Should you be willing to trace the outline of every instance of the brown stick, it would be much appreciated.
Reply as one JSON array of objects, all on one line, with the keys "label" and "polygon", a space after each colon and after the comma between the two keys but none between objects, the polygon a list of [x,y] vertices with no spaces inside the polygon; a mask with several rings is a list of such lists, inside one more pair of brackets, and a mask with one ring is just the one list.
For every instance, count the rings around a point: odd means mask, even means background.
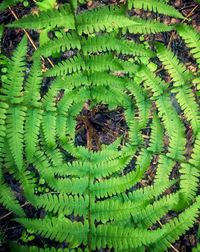
[{"label": "brown stick", "polygon": [[[185,18],[184,16],[184,19],[180,22],[183,23],[189,18],[189,17],[193,15],[193,12],[197,9],[198,5],[196,5],[189,13]],[[176,32],[174,32],[176,31],[172,32],[172,34],[171,34],[167,48],[169,48],[171,44],[173,38]]]},{"label": "brown stick", "polygon": [[[7,217],[13,213],[13,211],[11,211],[6,214],[0,217],[0,221],[1,220]],[[29,202],[26,202],[22,205],[20,206],[23,207],[30,204]]]}]

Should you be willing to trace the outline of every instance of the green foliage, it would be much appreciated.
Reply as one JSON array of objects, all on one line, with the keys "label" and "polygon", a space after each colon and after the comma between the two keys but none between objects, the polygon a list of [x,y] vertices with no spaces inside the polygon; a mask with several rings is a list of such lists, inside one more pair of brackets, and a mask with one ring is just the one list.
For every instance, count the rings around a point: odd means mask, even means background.
[{"label": "green foliage", "polygon": [[4,11],[6,9],[10,6],[16,5],[16,4],[20,2],[20,0],[4,0],[6,1],[2,1],[0,4],[0,12]]},{"label": "green foliage", "polygon": [[162,14],[178,18],[183,18],[183,16],[175,9],[171,6],[167,4],[164,0],[150,0],[152,1],[146,0],[128,0],[128,8],[130,9],[133,7],[137,9],[143,9],[149,11],[157,12],[160,14]]},{"label": "green foliage", "polygon": [[[40,45],[31,58],[30,70],[26,68],[27,40],[24,36],[10,59],[6,59],[7,72],[2,80],[0,92],[0,163],[1,167],[0,202],[15,215],[15,221],[24,227],[20,240],[8,243],[11,251],[27,252],[95,251],[99,249],[110,249],[114,251],[165,251],[189,229],[193,226],[199,216],[200,200],[198,195],[200,156],[200,132],[199,107],[193,83],[198,82],[199,72],[193,73],[164,43],[144,42],[144,35],[138,43],[137,34],[151,34],[170,31],[175,29],[183,40],[198,64],[200,59],[199,34],[192,28],[186,24],[168,25],[149,18],[145,19],[132,16],[130,11],[134,8],[182,19],[181,14],[165,1],[130,0],[125,4],[101,6],[86,9],[85,1],[75,1],[57,6],[55,1],[36,2],[40,9],[39,14],[26,16],[6,26],[10,28],[33,29],[40,33]],[[93,111],[101,104],[107,105],[112,112],[121,108],[128,131],[108,145],[99,145],[96,151],[87,141],[87,148],[76,143],[77,125],[77,117],[83,109]],[[29,217],[23,209],[17,195],[5,180],[8,175],[19,184],[24,197],[28,203],[38,211],[42,209],[43,217]],[[192,133],[190,154],[187,148],[187,129]],[[57,59],[45,70],[40,60],[49,62],[56,55]],[[31,246],[38,237],[42,240],[41,247]],[[12,2],[4,1],[0,6],[0,10],[8,7]],[[159,74],[160,65],[170,81]],[[174,169],[181,173],[178,179],[173,179]],[[166,217],[171,211],[175,213],[170,220]],[[44,237],[52,241],[46,246]],[[151,178],[150,184],[146,184],[147,175]],[[88,141],[90,126],[87,125]],[[43,35],[46,43],[41,43]]]}]

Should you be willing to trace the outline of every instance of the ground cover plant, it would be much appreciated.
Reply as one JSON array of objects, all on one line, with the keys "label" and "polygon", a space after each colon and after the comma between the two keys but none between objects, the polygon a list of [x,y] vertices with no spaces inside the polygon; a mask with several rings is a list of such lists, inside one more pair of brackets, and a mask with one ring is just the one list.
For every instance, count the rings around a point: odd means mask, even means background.
[{"label": "ground cover plant", "polygon": [[[1,171],[0,200],[2,204],[12,215],[10,222],[17,224],[19,235],[7,238],[3,228],[1,232],[3,246],[9,251],[53,252],[59,251],[177,251],[173,244],[192,228],[197,229],[200,205],[199,189],[200,143],[199,91],[200,87],[199,69],[200,63],[200,35],[184,15],[168,1],[160,0],[130,0],[112,3],[76,1],[43,1],[32,3],[38,7],[31,14],[30,7],[25,5],[27,13],[18,18],[14,12],[20,5],[19,1],[5,0],[0,4],[0,12],[9,10],[16,19],[1,25],[2,46],[7,31],[18,30],[22,35],[9,57],[3,48],[1,52],[0,127],[0,157]],[[192,60],[193,64],[189,66],[171,46],[173,37],[184,45],[186,56]],[[193,251],[199,251],[198,237],[194,245]],[[170,38],[167,44],[161,38],[169,34]],[[31,38],[30,34],[37,38],[37,47]],[[170,23],[166,23],[166,17],[170,18]],[[197,2],[194,8],[200,8]]]}]

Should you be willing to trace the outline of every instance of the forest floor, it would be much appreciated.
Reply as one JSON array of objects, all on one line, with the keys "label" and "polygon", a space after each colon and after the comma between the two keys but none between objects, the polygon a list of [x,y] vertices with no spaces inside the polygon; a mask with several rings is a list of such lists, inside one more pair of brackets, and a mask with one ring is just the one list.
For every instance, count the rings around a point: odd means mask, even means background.
[{"label": "forest floor", "polygon": [[[85,109],[78,120],[77,127],[77,134],[76,141],[80,144],[87,144],[95,146],[97,149],[99,145],[111,143],[119,135],[127,133],[127,127],[123,117],[123,111],[118,110],[118,111],[109,112],[106,106],[99,106],[95,111],[89,112]],[[192,71],[196,71],[196,67],[193,61],[183,43],[179,40],[175,32],[168,32],[168,33],[145,37],[148,41],[153,40],[162,41],[171,47],[175,53],[179,54],[182,60]],[[0,252],[8,252],[8,249],[4,246],[3,241],[6,240],[21,239],[22,233],[22,227],[13,221],[13,215],[2,207],[0,209],[1,214],[0,218],[1,226],[0,240],[2,240],[2,246],[0,246]],[[200,5],[191,0],[173,0],[169,2],[178,9],[188,21],[187,22],[200,32]],[[198,223],[178,240],[169,250],[171,252],[183,252],[192,251],[192,248],[198,243]],[[18,17],[20,18],[28,13],[35,11],[35,3],[29,0],[29,7],[24,7],[23,2],[16,7],[14,7],[3,12],[0,17],[0,23],[6,24],[12,22]],[[6,29],[4,35],[2,45],[2,50],[7,56],[11,56],[14,49],[22,38],[24,31],[19,29]],[[18,194],[18,196],[25,205],[24,206],[26,212],[33,216],[41,217],[42,212],[34,212],[34,210],[31,206],[27,205],[23,198],[22,193],[17,183],[13,182],[8,176],[7,181],[10,185]],[[93,129],[93,139],[89,144],[87,141],[85,126],[85,118],[89,118],[90,125]],[[152,165],[145,177],[141,182],[145,185],[151,184],[154,176],[154,167]],[[94,1],[90,0],[88,3],[88,9],[97,6],[101,3],[107,4],[111,3],[115,3],[119,0],[111,0]],[[35,32],[29,32],[35,46],[37,47],[38,39],[38,34]],[[174,18],[170,18],[164,17],[164,23],[169,24],[173,24],[178,21]],[[30,42],[28,55],[31,56],[34,50],[34,47]],[[136,11],[135,15],[143,16],[148,14],[141,11]],[[191,136],[191,132],[189,128],[187,134],[189,142]],[[178,176],[178,171],[174,170],[172,176],[174,177]],[[170,214],[165,217],[164,223],[169,218],[171,218]],[[41,243],[39,240],[38,244],[34,243],[32,245],[37,245]],[[149,135],[148,130],[144,134]],[[192,147],[188,143],[188,148]]]}]

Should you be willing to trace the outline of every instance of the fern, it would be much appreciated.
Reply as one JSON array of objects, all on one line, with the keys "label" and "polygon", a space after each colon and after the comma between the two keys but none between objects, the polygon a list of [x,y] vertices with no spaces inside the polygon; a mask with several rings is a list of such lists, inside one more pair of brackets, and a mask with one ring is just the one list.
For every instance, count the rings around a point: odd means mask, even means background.
[{"label": "fern", "polygon": [[157,12],[161,14],[172,16],[178,18],[183,18],[183,16],[171,6],[169,5],[163,0],[156,1],[154,0],[150,1],[146,0],[139,1],[141,0],[129,0],[128,3],[128,8],[130,9],[133,7],[138,9],[142,9],[150,11]]},{"label": "fern", "polygon": [[[26,68],[27,39],[23,38],[13,53],[12,57],[6,61],[8,70],[2,82],[0,97],[0,143],[1,189],[0,200],[4,207],[13,212],[16,221],[25,229],[32,230],[36,237],[49,239],[53,247],[47,247],[44,240],[41,248],[33,246],[34,242],[25,246],[19,241],[9,242],[10,251],[46,252],[65,251],[93,251],[107,249],[114,251],[165,251],[189,229],[193,226],[198,217],[200,205],[198,193],[200,158],[199,107],[192,83],[198,82],[199,72],[193,74],[171,50],[161,43],[138,43],[138,34],[152,34],[176,30],[190,50],[199,65],[199,34],[188,25],[167,25],[154,19],[131,16],[133,8],[182,19],[181,14],[164,0],[154,1],[145,1],[130,0],[125,4],[101,6],[86,9],[85,1],[74,1],[58,6],[52,5],[43,11],[43,3],[39,4],[40,8],[39,14],[26,16],[6,26],[10,28],[32,29],[46,36],[48,30],[53,35],[33,53],[30,71]],[[127,125],[127,131],[108,145],[97,145],[95,151],[93,139],[90,139],[91,122],[84,113],[93,113],[100,103],[106,105],[110,111],[123,110],[123,118]],[[30,218],[23,210],[14,193],[7,183],[5,177],[8,172],[20,185],[25,199],[37,210],[42,208],[44,216]],[[85,122],[87,135],[87,147],[76,144],[77,115]],[[192,130],[191,154],[186,154],[186,130],[190,126]],[[166,73],[172,78],[167,82],[159,72],[158,65],[165,69]],[[46,58],[53,61],[50,68],[44,70],[39,58],[45,62]],[[179,169],[181,176],[177,179],[170,178],[174,168]],[[162,225],[161,220],[173,210],[176,217],[170,215],[171,219]],[[4,1],[0,8],[4,9],[13,3]],[[146,185],[147,176],[152,177]],[[171,186],[176,186],[176,190],[171,190]]]},{"label": "fern", "polygon": [[0,12],[2,12],[10,6],[11,6],[15,5],[21,1],[18,0],[6,0],[1,3],[0,4]]},{"label": "fern", "polygon": [[57,10],[53,10],[51,9],[45,12],[41,12],[39,15],[35,15],[24,17],[23,19],[15,21],[13,24],[9,24],[8,26],[13,28],[15,27],[19,27],[31,29],[40,29],[51,26],[50,27],[52,28],[57,27],[65,27],[69,29],[74,29],[74,22],[72,14],[71,14],[69,5],[66,5]]},{"label": "fern", "polygon": [[191,52],[193,56],[197,61],[197,62],[200,67],[200,57],[199,50],[200,52],[199,43],[200,37],[198,33],[192,28],[188,26],[184,25],[178,25],[177,27],[177,31],[178,31],[180,35],[184,40],[187,45],[191,50]]},{"label": "fern", "polygon": [[16,199],[15,196],[11,190],[5,183],[1,183],[0,188],[1,188],[0,201],[5,207],[19,216],[24,216],[25,214],[19,203]]}]

